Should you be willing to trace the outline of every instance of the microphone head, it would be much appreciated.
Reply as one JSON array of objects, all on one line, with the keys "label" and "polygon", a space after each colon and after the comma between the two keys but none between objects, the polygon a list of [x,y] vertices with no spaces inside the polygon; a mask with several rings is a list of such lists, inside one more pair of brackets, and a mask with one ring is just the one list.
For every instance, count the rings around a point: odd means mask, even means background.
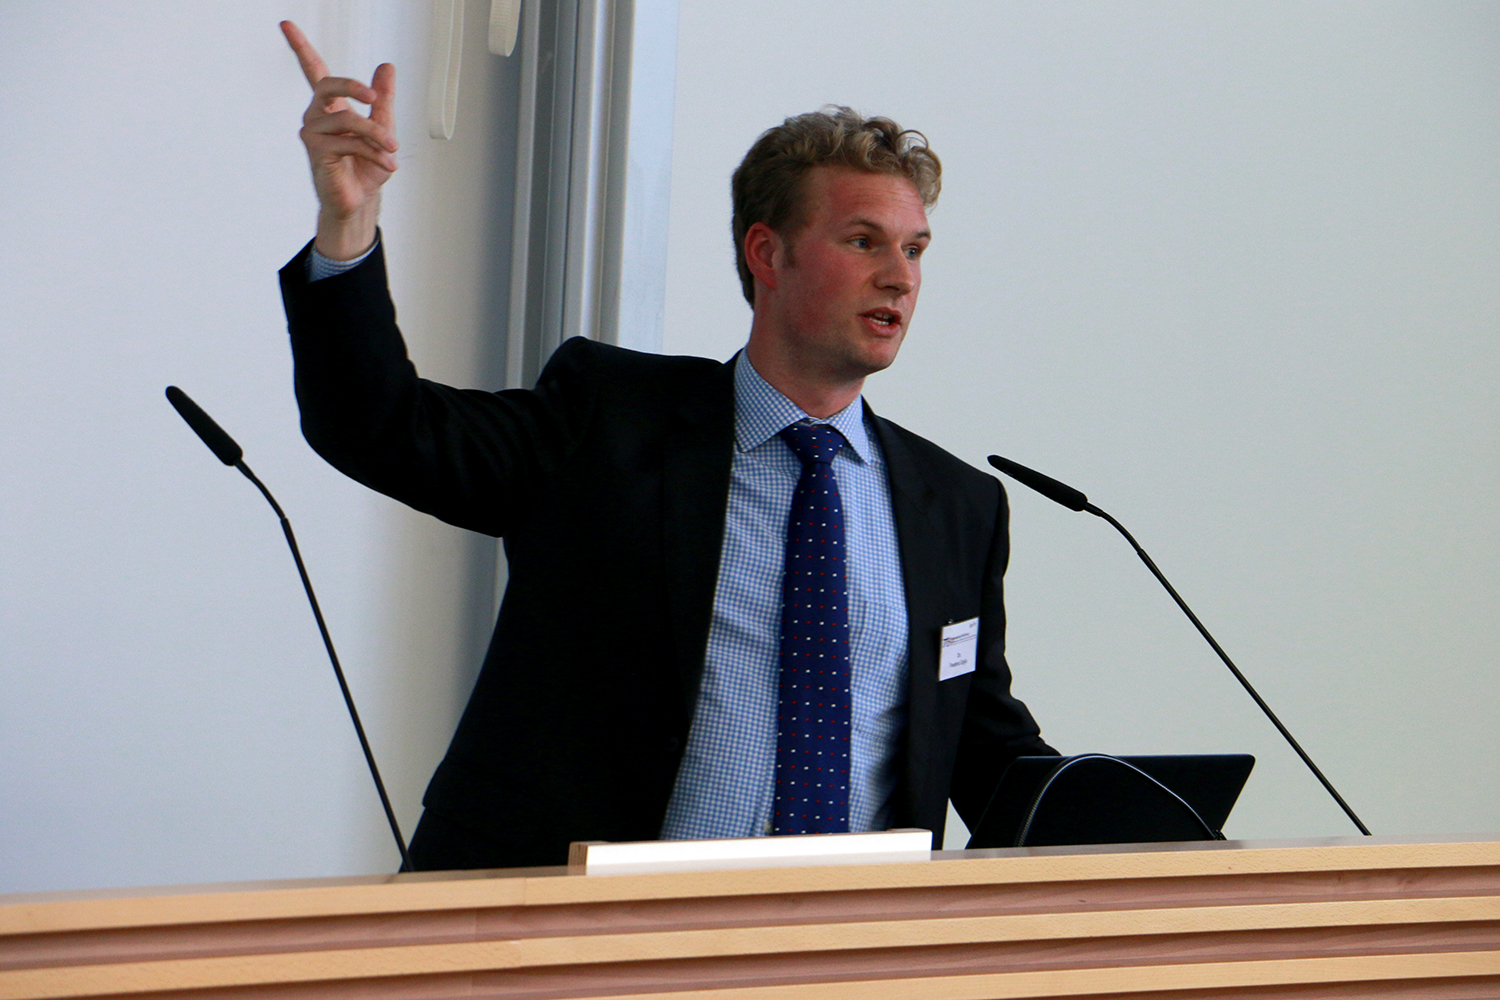
[{"label": "microphone head", "polygon": [[992,466],[1052,500],[1075,511],[1083,511],[1088,505],[1088,500],[1085,494],[1043,474],[997,455],[992,455],[987,458]]},{"label": "microphone head", "polygon": [[235,466],[242,460],[243,452],[239,445],[189,397],[176,386],[168,386],[165,392],[168,400],[180,415],[215,455],[226,465]]}]

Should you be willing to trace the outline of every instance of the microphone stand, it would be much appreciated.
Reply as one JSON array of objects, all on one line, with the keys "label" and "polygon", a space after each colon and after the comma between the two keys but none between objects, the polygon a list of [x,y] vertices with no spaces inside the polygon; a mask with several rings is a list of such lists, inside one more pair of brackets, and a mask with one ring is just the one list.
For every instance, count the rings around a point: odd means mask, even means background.
[{"label": "microphone stand", "polygon": [[371,748],[319,605],[289,520],[271,493],[241,459],[234,464],[260,491],[277,515],[293,557],[333,669],[374,782],[387,820],[398,847],[402,862],[399,871],[405,872],[414,871],[405,840],[400,829]]},{"label": "microphone stand", "polygon": [[242,448],[179,388],[172,386],[166,390],[167,398],[182,417],[222,462],[236,468],[257,487],[277,515],[293,557],[374,783],[387,820],[401,856],[401,872],[414,871],[406,843],[382,779],[303,560],[290,521],[272,494],[244,462]]},{"label": "microphone stand", "polygon": [[1161,584],[1262,711],[1363,835],[1372,836],[1369,830],[1227,654],[1129,531],[1113,516],[1089,502],[1083,493],[1041,473],[999,456],[991,455],[988,460],[994,467],[1056,502],[1075,510],[1087,512],[1104,519],[1123,535],[1150,571]]}]

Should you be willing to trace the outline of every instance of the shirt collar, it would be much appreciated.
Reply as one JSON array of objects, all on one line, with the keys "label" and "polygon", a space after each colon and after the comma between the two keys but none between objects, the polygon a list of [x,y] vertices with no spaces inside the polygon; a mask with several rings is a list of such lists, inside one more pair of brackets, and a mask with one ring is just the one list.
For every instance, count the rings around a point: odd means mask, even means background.
[{"label": "shirt collar", "polygon": [[864,421],[862,395],[833,416],[823,419],[813,418],[766,381],[754,368],[742,350],[736,358],[734,374],[736,415],[735,430],[737,445],[741,451],[749,451],[763,444],[786,427],[801,421],[829,424],[841,432],[859,460],[866,463],[870,456],[870,443]]}]

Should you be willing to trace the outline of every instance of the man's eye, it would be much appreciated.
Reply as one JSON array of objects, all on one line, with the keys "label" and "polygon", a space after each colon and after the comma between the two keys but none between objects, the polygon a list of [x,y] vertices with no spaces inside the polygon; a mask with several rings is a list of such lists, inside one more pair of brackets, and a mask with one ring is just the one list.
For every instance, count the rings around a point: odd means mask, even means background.
[{"label": "man's eye", "polygon": [[850,242],[859,249],[868,249],[870,245],[870,240],[866,237],[856,237]]},{"label": "man's eye", "polygon": [[923,248],[918,246],[907,247],[906,254],[908,259],[915,260],[920,258],[923,252]]}]

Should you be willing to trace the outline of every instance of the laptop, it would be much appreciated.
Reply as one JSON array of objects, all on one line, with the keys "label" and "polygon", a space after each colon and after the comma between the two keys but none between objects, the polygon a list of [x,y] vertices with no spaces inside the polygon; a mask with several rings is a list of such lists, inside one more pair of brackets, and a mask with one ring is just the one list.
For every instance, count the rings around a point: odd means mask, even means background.
[{"label": "laptop", "polygon": [[967,846],[971,849],[1026,846],[1223,839],[1221,831],[1253,767],[1252,754],[1172,755],[1112,757],[1100,753],[1069,757],[1019,757],[1005,770]]}]

